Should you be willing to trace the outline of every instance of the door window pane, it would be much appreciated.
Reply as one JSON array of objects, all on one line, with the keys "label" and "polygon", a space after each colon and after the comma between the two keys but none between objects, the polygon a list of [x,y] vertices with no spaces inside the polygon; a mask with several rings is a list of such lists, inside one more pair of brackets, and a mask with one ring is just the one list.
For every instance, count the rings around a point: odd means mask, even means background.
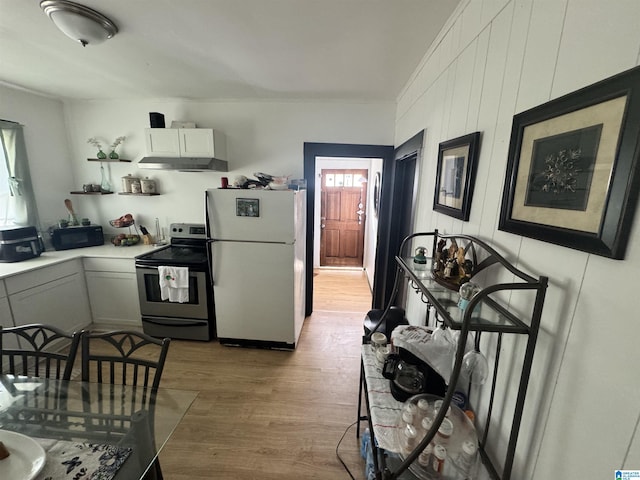
[{"label": "door window pane", "polygon": [[335,184],[335,179],[334,174],[326,174],[325,179],[325,186],[328,187],[333,187]]},{"label": "door window pane", "polygon": [[345,174],[344,177],[344,186],[347,187],[352,187],[353,185],[353,174]]}]

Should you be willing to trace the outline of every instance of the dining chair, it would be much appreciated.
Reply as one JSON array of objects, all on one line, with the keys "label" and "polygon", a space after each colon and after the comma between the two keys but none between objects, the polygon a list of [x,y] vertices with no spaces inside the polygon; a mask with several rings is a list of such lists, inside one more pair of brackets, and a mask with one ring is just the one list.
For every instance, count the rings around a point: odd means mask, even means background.
[{"label": "dining chair", "polygon": [[114,331],[105,333],[89,332],[84,332],[81,337],[82,349],[82,381],[150,387],[155,390],[159,386],[170,342],[170,338],[158,339],[137,331]]},{"label": "dining chair", "polygon": [[[145,387],[140,394],[133,397],[134,404],[127,409],[131,416],[124,424],[121,420],[123,415],[107,415],[100,421],[90,426],[90,428],[107,430],[111,433],[132,429],[134,435],[149,439],[149,447],[155,450],[154,433],[154,396],[160,382],[170,342],[170,338],[158,339],[137,331],[114,331],[105,333],[83,332],[81,341],[82,349],[82,380],[88,382],[128,385],[139,387]],[[144,480],[159,480],[163,478],[159,462],[156,458]]]},{"label": "dining chair", "polygon": [[5,327],[0,330],[0,357],[2,368],[2,373],[35,377],[42,377],[65,380],[70,380],[81,336],[79,332],[68,333],[52,325],[36,324],[29,324],[13,327]]}]

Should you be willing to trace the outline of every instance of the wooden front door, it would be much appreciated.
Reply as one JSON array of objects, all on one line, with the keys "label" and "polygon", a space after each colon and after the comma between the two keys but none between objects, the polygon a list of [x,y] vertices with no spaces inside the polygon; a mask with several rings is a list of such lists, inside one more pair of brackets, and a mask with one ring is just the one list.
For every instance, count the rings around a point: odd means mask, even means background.
[{"label": "wooden front door", "polygon": [[321,226],[320,249],[320,266],[362,267],[363,263],[364,237],[367,190],[367,169],[323,169],[321,173]]}]

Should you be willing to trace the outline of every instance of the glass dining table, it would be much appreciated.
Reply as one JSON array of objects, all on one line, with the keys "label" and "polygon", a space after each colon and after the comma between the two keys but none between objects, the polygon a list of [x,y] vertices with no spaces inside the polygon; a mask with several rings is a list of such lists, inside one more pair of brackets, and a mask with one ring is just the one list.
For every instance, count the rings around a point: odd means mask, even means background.
[{"label": "glass dining table", "polygon": [[[34,449],[40,453],[38,472],[23,473],[24,478],[36,480],[72,480],[76,478],[96,478],[111,480],[153,479],[157,456],[197,396],[198,391],[192,391],[160,388],[155,390],[127,385],[117,385],[5,375],[0,375],[0,439],[11,452],[13,438],[26,438],[40,446]],[[12,465],[4,460],[0,460],[0,478],[4,478],[3,469],[13,474],[20,457],[23,452],[17,452]]]}]

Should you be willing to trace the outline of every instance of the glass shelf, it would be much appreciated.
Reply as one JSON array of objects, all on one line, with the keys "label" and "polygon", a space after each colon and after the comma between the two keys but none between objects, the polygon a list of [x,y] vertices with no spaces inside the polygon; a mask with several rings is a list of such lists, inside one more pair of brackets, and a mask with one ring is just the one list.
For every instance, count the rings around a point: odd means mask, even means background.
[{"label": "glass shelf", "polygon": [[[394,306],[402,284],[414,290],[419,299],[437,311],[435,325],[441,321],[450,328],[460,331],[448,385],[457,385],[460,378],[465,349],[470,331],[478,332],[491,332],[495,341],[487,343],[487,355],[493,365],[490,385],[483,386],[490,389],[490,394],[477,398],[475,405],[470,396],[468,400],[472,410],[483,413],[482,419],[476,421],[482,466],[475,479],[511,480],[518,438],[548,280],[546,276],[534,277],[518,269],[481,239],[464,234],[446,235],[435,231],[412,234],[404,238],[395,257],[396,273],[394,288],[385,311]],[[519,382],[511,389],[495,387],[502,382],[500,356],[503,333],[526,335],[526,347],[522,353]],[[418,445],[400,464],[393,455],[377,455],[378,449],[374,446],[374,468],[378,469],[376,478],[399,480],[412,478],[411,463],[418,459],[418,448],[426,447]],[[458,277],[445,278],[442,272],[456,269],[442,268],[454,259],[464,281],[470,280],[478,283],[481,289],[469,302],[465,308],[458,307],[460,282]],[[489,457],[485,448],[492,425],[504,423],[510,414],[511,421],[510,431],[501,436],[499,450],[504,453]],[[361,389],[364,382],[367,416],[358,418],[368,420],[372,438],[371,446],[376,445],[377,433],[371,414],[368,382],[364,363],[361,372]],[[415,269],[414,257],[409,254],[410,246],[425,245],[433,255],[420,270]],[[505,392],[499,405],[513,405],[506,412],[494,415],[495,392]],[[450,404],[454,392],[450,388],[443,399],[444,408]],[[491,278],[511,278],[511,282],[491,283]],[[408,294],[398,301],[406,305]],[[485,279],[490,284],[485,284],[475,279]],[[434,421],[442,422],[445,416],[441,416]],[[430,323],[428,312],[425,327]],[[501,467],[500,472],[496,471],[496,464]],[[428,435],[434,435],[433,426]],[[506,368],[514,369],[510,362]]]},{"label": "glass shelf", "polygon": [[[412,257],[404,258],[396,257],[397,263],[413,282],[414,289],[427,297],[427,301],[434,306],[449,327],[455,330],[461,329],[467,309],[459,309],[458,304],[459,296],[458,292],[444,286],[433,277],[431,270],[433,259],[428,257],[427,270],[414,270]],[[529,327],[523,322],[492,298],[490,289],[484,289],[476,296],[480,299],[471,312],[470,331],[489,331],[509,333],[521,333],[525,334],[529,332]],[[509,290],[508,287],[516,284],[506,284],[502,290]],[[530,289],[535,292],[533,285]],[[517,284],[521,286],[528,284]]]}]

